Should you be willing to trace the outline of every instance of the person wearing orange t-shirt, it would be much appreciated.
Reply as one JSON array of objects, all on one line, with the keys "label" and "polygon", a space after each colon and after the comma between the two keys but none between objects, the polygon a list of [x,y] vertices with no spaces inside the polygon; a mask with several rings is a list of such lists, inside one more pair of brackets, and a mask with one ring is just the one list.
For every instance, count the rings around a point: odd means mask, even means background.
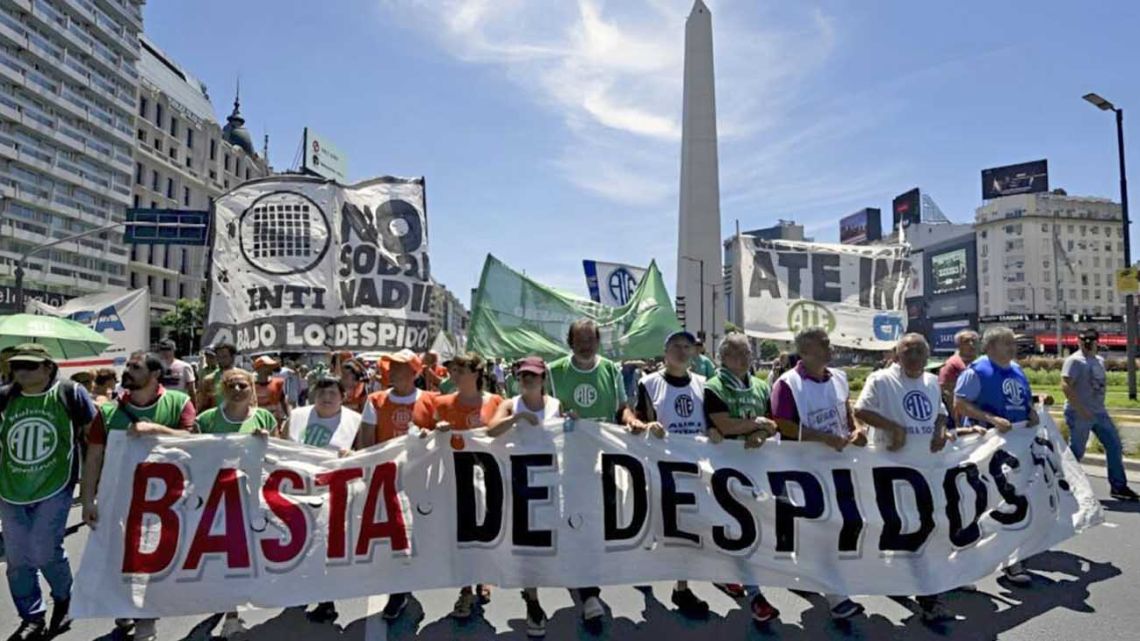
[{"label": "person wearing orange t-shirt", "polygon": [[[451,360],[458,392],[436,397],[434,402],[437,431],[463,431],[488,425],[503,399],[498,395],[483,391],[483,379],[485,371],[485,361],[476,353],[466,353]],[[463,586],[451,615],[458,619],[469,619],[478,600],[485,604],[490,600],[490,587],[479,583],[474,591],[471,586]]]},{"label": "person wearing orange t-shirt", "polygon": [[[365,403],[358,438],[359,449],[370,447],[407,434],[412,424],[424,429],[431,429],[435,426],[433,402],[435,395],[416,388],[413,384],[422,366],[418,357],[411,351],[406,349],[382,357],[382,365],[388,369],[392,388],[369,394]],[[382,613],[383,618],[390,621],[399,618],[411,597],[410,593],[389,594],[388,602]]]},{"label": "person wearing orange t-shirt", "polygon": [[342,405],[362,414],[368,395],[366,381],[367,375],[364,365],[358,360],[353,359],[343,361],[340,366],[340,379],[346,391]]},{"label": "person wearing orange t-shirt", "polygon": [[279,367],[279,362],[268,356],[261,356],[254,360],[253,365],[257,376],[255,386],[257,406],[265,409],[271,412],[277,420],[278,428],[283,425],[292,410],[292,407],[285,393],[284,379],[272,375]]}]

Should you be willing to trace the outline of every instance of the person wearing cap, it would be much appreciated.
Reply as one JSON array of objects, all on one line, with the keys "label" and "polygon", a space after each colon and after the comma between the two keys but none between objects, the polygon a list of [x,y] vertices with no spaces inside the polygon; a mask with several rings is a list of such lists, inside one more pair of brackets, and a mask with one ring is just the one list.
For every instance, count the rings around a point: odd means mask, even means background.
[{"label": "person wearing cap", "polygon": [[[703,400],[706,379],[703,375],[689,372],[689,365],[693,357],[696,338],[692,333],[682,330],[669,335],[664,344],[664,369],[641,378],[637,384],[634,410],[636,415],[656,437],[690,437],[706,434],[706,423]],[[708,603],[701,599],[690,589],[687,581],[677,581],[670,599],[683,615],[694,618],[705,618],[709,612]]]},{"label": "person wearing cap", "polygon": [[[0,443],[5,444],[0,461],[0,525],[3,531],[4,553],[9,590],[21,621],[20,626],[10,638],[19,640],[42,639],[62,633],[70,626],[69,610],[72,584],[72,572],[63,544],[74,487],[78,477],[81,436],[92,424],[99,421],[98,412],[85,389],[61,378],[54,360],[41,344],[25,344],[8,351],[7,359],[13,383],[0,389]],[[40,587],[40,574],[47,581],[54,604],[50,622],[45,621],[46,607]]]},{"label": "person wearing cap", "polygon": [[222,397],[221,376],[225,371],[234,368],[238,351],[232,343],[222,343],[214,346],[214,352],[216,357],[217,369],[204,379],[198,389],[194,402],[199,411],[214,407],[219,403]]},{"label": "person wearing cap", "polygon": [[[640,431],[646,427],[636,416],[628,405],[620,366],[599,354],[601,335],[599,326],[592,319],[579,319],[570,324],[567,335],[567,343],[572,353],[550,363],[547,381],[551,394],[559,400],[565,414],[576,419],[612,422],[625,425]],[[595,628],[600,625],[605,614],[598,587],[584,587],[577,590],[582,607],[582,617],[588,625]]]},{"label": "person wearing cap", "polygon": [[1079,462],[1083,457],[1090,432],[1095,433],[1104,448],[1112,499],[1133,502],[1140,500],[1140,496],[1128,487],[1123,460],[1123,450],[1119,433],[1105,406],[1107,376],[1103,357],[1098,354],[1099,331],[1089,328],[1079,334],[1080,349],[1065,359],[1062,369],[1062,391],[1065,396],[1064,417],[1070,433],[1070,448]]},{"label": "person wearing cap", "polygon": [[[557,398],[545,394],[546,362],[539,356],[529,356],[518,360],[510,368],[518,382],[519,394],[500,403],[494,415],[487,424],[489,428],[487,434],[492,437],[499,437],[513,429],[542,429],[542,425],[548,420],[562,418],[561,406]],[[526,605],[526,633],[529,638],[544,638],[548,618],[539,601],[536,587],[523,588],[522,596]]]},{"label": "person wearing cap", "polygon": [[[378,391],[369,395],[364,406],[358,438],[359,449],[363,449],[407,434],[412,424],[422,429],[431,429],[435,426],[434,394],[416,388],[414,382],[422,367],[421,361],[413,351],[405,349],[398,352],[384,355],[380,364],[387,369],[391,388]],[[389,594],[388,602],[382,613],[383,618],[390,621],[398,618],[405,609],[410,598],[410,593]]]},{"label": "person wearing cap", "polygon": [[[130,437],[149,435],[184,435],[195,430],[197,415],[195,407],[186,393],[164,389],[160,382],[165,366],[159,356],[153,353],[135,352],[129,357],[122,378],[123,394],[115,401],[101,405],[101,421],[94,422],[89,432],[81,487],[82,519],[92,530],[99,526],[99,507],[97,503],[97,488],[102,471],[109,430],[123,430]],[[156,637],[156,619],[116,619],[116,626],[125,634],[134,628],[134,641],[154,641]]]},{"label": "person wearing cap", "polygon": [[263,355],[256,358],[253,364],[256,375],[255,387],[257,406],[269,410],[276,419],[279,426],[284,424],[292,409],[291,405],[285,391],[285,381],[274,374],[280,366],[279,362],[267,355]]},{"label": "person wearing cap", "polygon": [[171,339],[167,338],[159,341],[156,350],[164,365],[164,372],[160,382],[167,389],[181,391],[193,398],[197,396],[196,379],[194,369],[189,363],[176,357],[176,343]]},{"label": "person wearing cap", "polygon": [[705,346],[702,340],[698,338],[695,342],[695,347],[694,352],[689,364],[689,369],[693,372],[702,376],[707,380],[715,376],[717,370],[714,362],[705,354]]}]

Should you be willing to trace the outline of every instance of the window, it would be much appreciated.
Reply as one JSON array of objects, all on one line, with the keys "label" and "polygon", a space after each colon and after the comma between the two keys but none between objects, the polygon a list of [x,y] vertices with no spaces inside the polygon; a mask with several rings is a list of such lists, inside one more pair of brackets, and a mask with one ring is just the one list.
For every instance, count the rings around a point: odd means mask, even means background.
[{"label": "window", "polygon": [[174,179],[169,177],[168,176],[166,186],[166,197],[172,199],[174,198]]},{"label": "window", "polygon": [[987,306],[989,305],[989,293],[987,292],[983,294],[983,304]]},{"label": "window", "polygon": [[1044,271],[1043,274],[1043,280],[1047,283],[1052,282],[1051,277],[1051,272],[1049,271]]},{"label": "window", "polygon": [[143,167],[141,163],[136,163],[135,182],[140,185],[143,184],[144,176],[144,171]]},{"label": "window", "polygon": [[1094,285],[1099,287],[1101,284],[1101,275],[1100,273],[1096,273],[1095,275],[1094,273]]},{"label": "window", "polygon": [[178,286],[178,299],[182,299],[186,298],[185,293],[185,283],[180,282]]},{"label": "window", "polygon": [[[130,261],[137,261],[138,245],[131,244],[130,253]],[[134,275],[132,273],[132,278]]]},{"label": "window", "polygon": [[170,268],[170,258],[171,246],[168,245],[163,247],[163,253],[162,266],[165,270]]},{"label": "window", "polygon": [[1094,296],[1095,300],[1100,301],[1102,298],[1102,290],[1098,289],[1094,291]]},{"label": "window", "polygon": [[170,120],[170,135],[176,138],[178,135],[178,120],[172,116]]},{"label": "window", "polygon": [[163,149],[162,138],[156,137],[153,142],[153,146],[155,150],[161,152]]},{"label": "window", "polygon": [[1082,301],[1088,301],[1089,299],[1089,292],[1087,289],[1083,289],[1081,293],[1082,293]]},{"label": "window", "polygon": [[152,293],[154,290],[154,278],[152,275],[148,275],[147,278],[147,289],[151,291]]},{"label": "window", "polygon": [[1114,297],[1115,292],[1111,289],[1109,289],[1107,295],[1107,299],[1109,303],[1113,303],[1115,295]]},{"label": "window", "polygon": [[169,297],[169,288],[170,280],[163,278],[162,281],[162,297]]},{"label": "window", "polygon": [[229,154],[224,154],[224,170],[228,172],[231,170],[231,158]]},{"label": "window", "polygon": [[1045,224],[1042,224],[1041,229],[1042,227],[1042,232],[1048,232],[1049,230],[1049,226],[1046,222]]},{"label": "window", "polygon": [[153,201],[153,199],[150,203],[150,208],[152,209],[156,209],[158,208],[158,204],[157,201]]},{"label": "window", "polygon": [[159,191],[159,184],[160,180],[159,178],[159,174],[157,170],[152,170],[151,190],[156,192]]},{"label": "window", "polygon": [[1111,252],[1112,250],[1112,246],[1111,242],[1105,242],[1105,251],[1107,252]]},{"label": "window", "polygon": [[137,139],[140,141],[145,143],[147,139],[146,131],[140,127],[137,131]]},{"label": "window", "polygon": [[1087,226],[1085,225],[1080,225],[1079,229],[1081,237],[1085,237],[1086,236]]},{"label": "window", "polygon": [[1044,300],[1049,301],[1053,300],[1052,299],[1052,292],[1050,289],[1046,288],[1045,290],[1044,288]]},{"label": "window", "polygon": [[1067,250],[1071,252],[1074,248],[1074,241],[1072,240],[1068,240],[1067,243]]},{"label": "window", "polygon": [[161,103],[155,103],[155,119],[154,121],[157,128],[162,129],[163,127],[163,109]]},{"label": "window", "polygon": [[191,157],[188,153],[185,159],[185,166],[192,169],[192,159]]},{"label": "window", "polygon": [[1069,224],[1068,226],[1067,224],[1067,232],[1070,234],[1074,233],[1074,226],[1073,224]]},{"label": "window", "polygon": [[1100,257],[1098,256],[1094,256],[1093,259],[1093,266],[1096,267],[1100,267]]},{"label": "window", "polygon": [[177,162],[177,148],[172,145],[169,149],[169,156],[172,161]]},{"label": "window", "polygon": [[249,167],[245,168],[244,176],[246,181],[250,180],[251,173]]},{"label": "window", "polygon": [[183,205],[189,208],[191,198],[190,191],[189,187],[184,186],[183,193]]},{"label": "window", "polygon": [[189,253],[186,248],[182,248],[181,252],[180,273],[185,275],[188,274],[188,257]]},{"label": "window", "polygon": [[981,256],[985,258],[988,254],[988,245],[984,244],[983,244],[981,248]]},{"label": "window", "polygon": [[1094,225],[1090,227],[1090,234],[1093,235],[1099,235],[1099,226]]},{"label": "window", "polygon": [[208,154],[211,161],[216,160],[216,140],[210,138],[209,143],[209,150]]},{"label": "window", "polygon": [[227,179],[225,180],[224,181],[224,187],[225,189],[229,189],[230,185],[230,181]]},{"label": "window", "polygon": [[148,99],[144,96],[140,96],[138,112],[138,115],[143,118],[146,118],[148,105]]},{"label": "window", "polygon": [[186,131],[186,145],[187,149],[193,149],[193,138],[194,130],[187,126]]},{"label": "window", "polygon": [[137,274],[131,271],[129,280],[130,282],[130,287],[133,289],[137,289]]},{"label": "window", "polygon": [[216,170],[210,168],[209,172],[209,176],[212,180],[216,181],[217,179],[217,174]]},{"label": "window", "polygon": [[1069,299],[1074,300],[1077,298],[1076,291],[1075,289],[1070,289],[1069,292]]},{"label": "window", "polygon": [[985,239],[986,237],[987,239],[987,230],[983,230],[981,233],[981,238]]},{"label": "window", "polygon": [[1089,286],[1089,282],[1088,275],[1086,274],[1081,274],[1080,277],[1081,285],[1085,287]]},{"label": "window", "polygon": [[133,194],[133,205],[131,205],[135,208],[139,208],[139,197],[136,193],[134,196]]}]

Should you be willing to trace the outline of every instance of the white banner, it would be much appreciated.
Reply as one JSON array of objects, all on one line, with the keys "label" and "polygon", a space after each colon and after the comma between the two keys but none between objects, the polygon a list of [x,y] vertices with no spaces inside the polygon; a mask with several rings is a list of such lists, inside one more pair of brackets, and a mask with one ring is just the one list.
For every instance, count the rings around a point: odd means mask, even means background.
[{"label": "white banner", "polygon": [[619,307],[627,304],[647,270],[629,265],[588,260],[583,260],[583,265],[591,300],[607,306]]},{"label": "white banner", "polygon": [[905,296],[907,289],[907,249],[903,246],[860,246],[760,239],[739,235],[736,254],[740,259],[735,267],[733,289],[744,331],[750,336],[789,342],[801,328],[817,326],[827,329],[832,345],[873,350],[890,349],[906,328]]},{"label": "white banner", "polygon": [[82,617],[173,616],[228,611],[237,606],[282,607],[369,595],[487,583],[503,587],[609,585],[680,579],[739,582],[842,594],[932,594],[979,580],[1005,564],[1034,555],[1102,521],[1101,511],[1084,475],[1046,413],[1044,427],[969,438],[940,452],[836,451],[816,443],[770,442],[757,450],[745,450],[738,440],[713,445],[703,438],[634,436],[617,427],[586,422],[554,422],[491,439],[483,431],[404,437],[340,460],[330,451],[246,435],[131,438],[118,431],[111,436],[98,494],[100,520],[87,545],[75,583],[73,612]]},{"label": "white banner", "polygon": [[149,291],[144,289],[127,291],[123,290],[74,298],[57,307],[33,300],[27,301],[26,305],[29,313],[68,318],[87,325],[110,341],[110,345],[96,357],[58,361],[64,377],[82,370],[104,367],[112,367],[121,372],[130,354],[136,351],[149,351],[150,326]]},{"label": "white banner", "polygon": [[312,177],[278,176],[246,183],[216,201],[211,295],[205,343],[230,340],[244,353],[324,351],[331,348],[358,351],[413,349],[420,352],[428,348],[431,292],[430,266],[423,180],[385,177],[345,187]]}]

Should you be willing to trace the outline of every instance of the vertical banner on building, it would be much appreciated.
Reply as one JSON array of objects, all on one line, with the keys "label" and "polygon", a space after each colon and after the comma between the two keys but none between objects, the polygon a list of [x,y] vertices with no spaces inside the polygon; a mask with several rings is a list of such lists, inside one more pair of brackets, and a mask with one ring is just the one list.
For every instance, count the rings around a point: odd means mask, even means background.
[{"label": "vertical banner on building", "polygon": [[629,302],[646,272],[645,269],[623,264],[611,263],[589,260],[583,260],[583,265],[591,300],[612,307],[621,307]]},{"label": "vertical banner on building", "polygon": [[758,239],[742,235],[737,238],[738,260],[733,286],[739,295],[743,327],[747,335],[789,342],[801,328],[817,326],[827,330],[834,345],[874,350],[890,349],[901,335],[906,325],[905,301],[908,269],[905,246],[859,246]]},{"label": "vertical banner on building", "polygon": [[422,351],[429,347],[430,266],[423,178],[383,177],[348,186],[315,178],[296,176],[278,176],[249,182],[217,199],[211,271],[212,287],[205,342],[232,341],[240,351],[252,353],[322,351],[332,348],[358,351],[411,349]]},{"label": "vertical banner on building", "polygon": [[26,301],[28,313],[68,318],[87,325],[110,341],[110,345],[97,357],[63,360],[58,363],[65,377],[79,370],[106,367],[112,367],[121,370],[132,352],[149,349],[150,330],[149,291],[145,289],[128,291],[122,290],[74,298],[57,307],[35,300]]}]

